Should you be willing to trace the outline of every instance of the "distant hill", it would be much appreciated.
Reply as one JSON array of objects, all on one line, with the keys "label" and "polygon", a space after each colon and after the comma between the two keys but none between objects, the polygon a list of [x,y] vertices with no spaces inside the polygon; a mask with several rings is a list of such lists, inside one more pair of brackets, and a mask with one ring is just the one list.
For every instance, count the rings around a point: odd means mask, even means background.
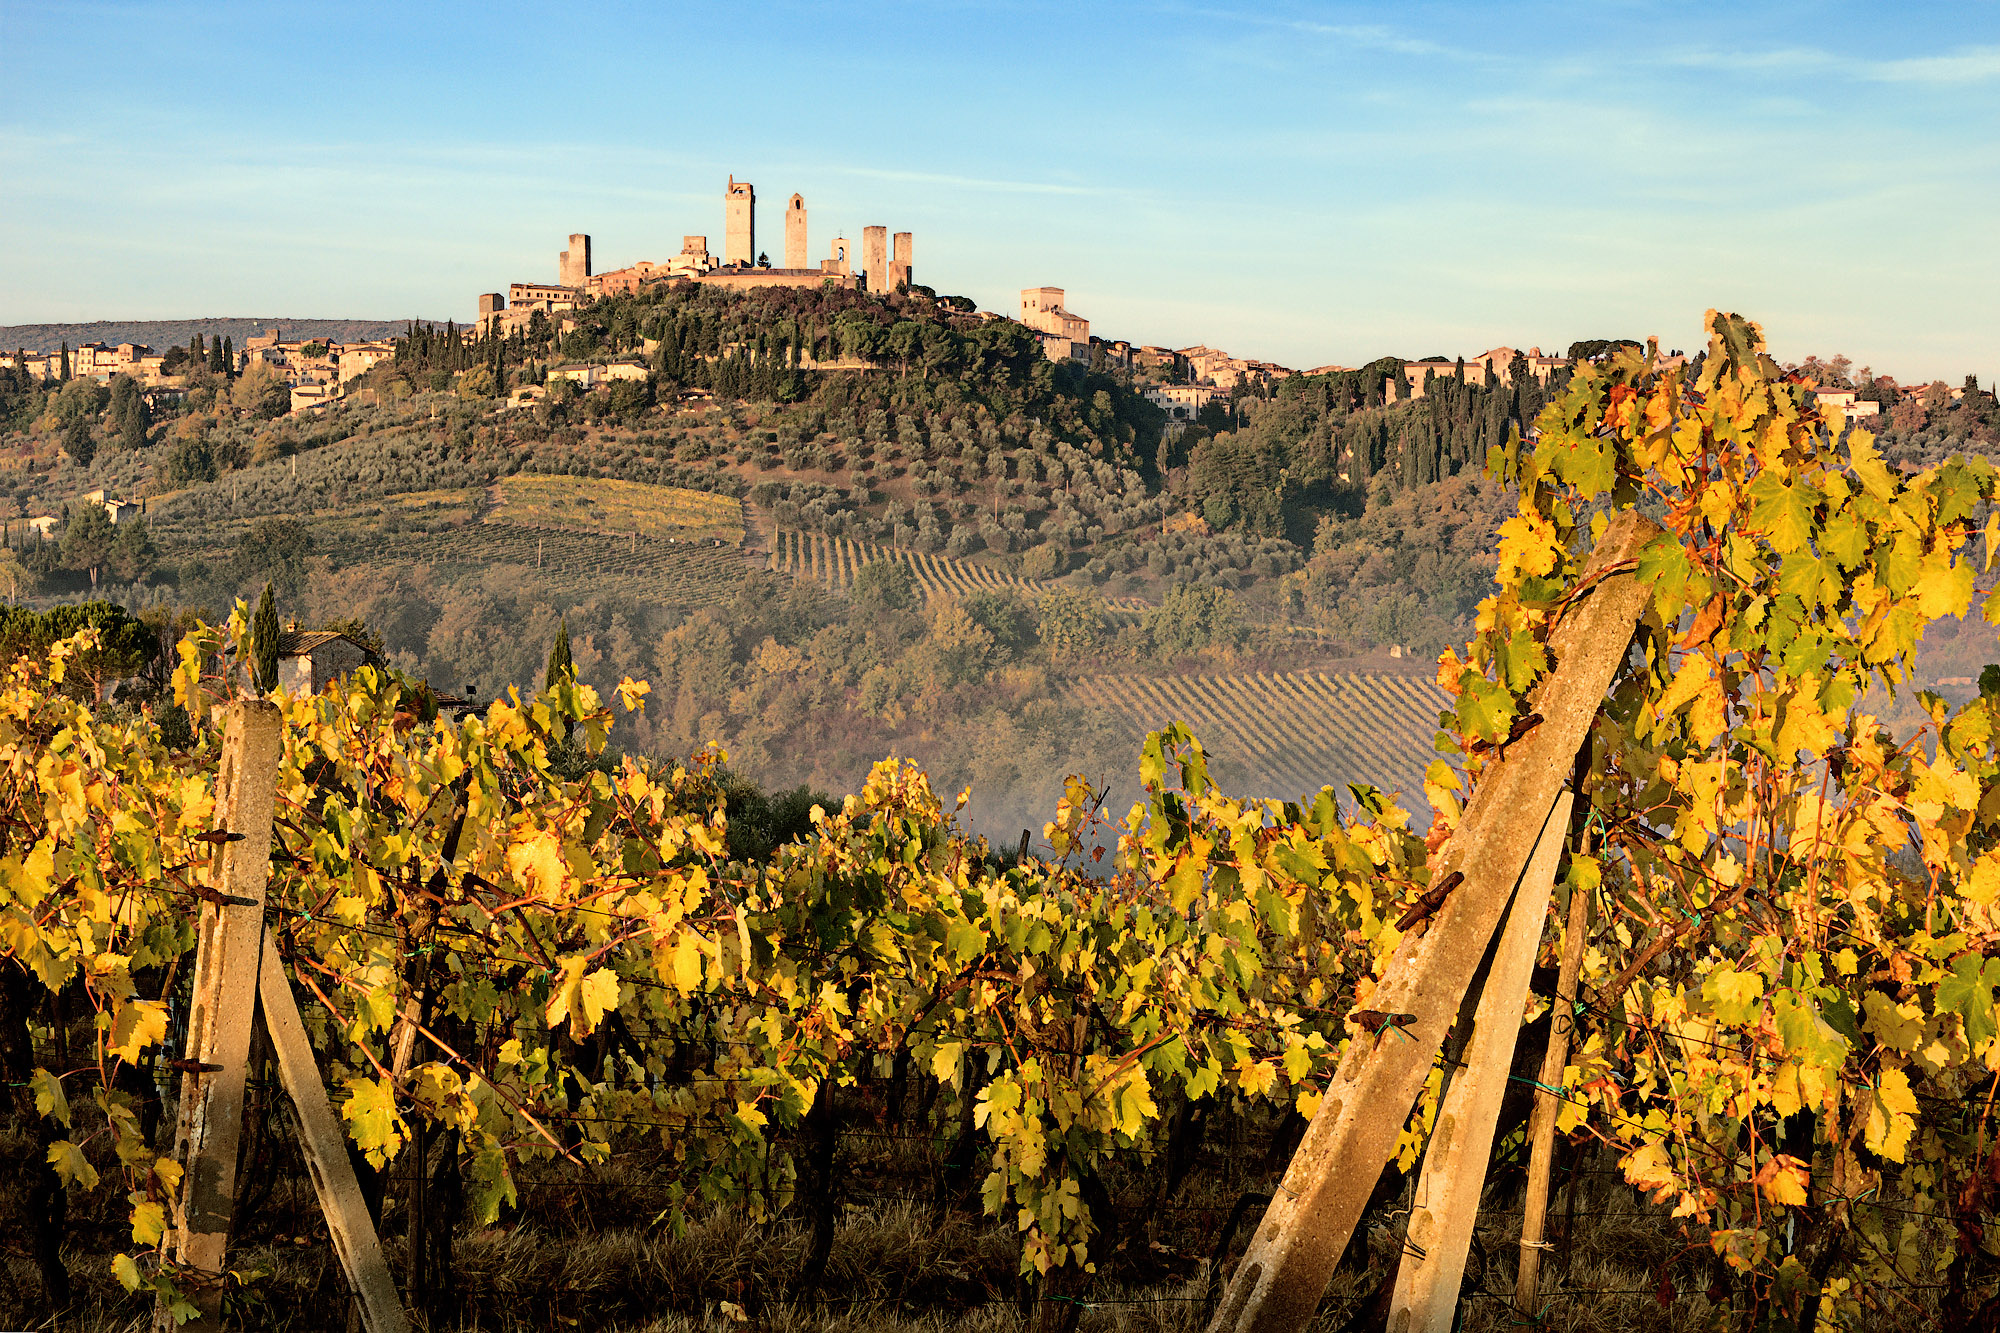
[{"label": "distant hill", "polygon": [[162,351],[171,346],[185,345],[197,331],[206,339],[228,337],[240,347],[246,339],[272,328],[280,329],[287,338],[327,338],[339,341],[361,341],[402,335],[408,320],[319,319],[276,317],[225,317],[179,320],[108,320],[83,323],[0,326],[0,350],[57,351],[65,341],[72,347],[92,341],[113,345],[124,342],[141,343]]}]

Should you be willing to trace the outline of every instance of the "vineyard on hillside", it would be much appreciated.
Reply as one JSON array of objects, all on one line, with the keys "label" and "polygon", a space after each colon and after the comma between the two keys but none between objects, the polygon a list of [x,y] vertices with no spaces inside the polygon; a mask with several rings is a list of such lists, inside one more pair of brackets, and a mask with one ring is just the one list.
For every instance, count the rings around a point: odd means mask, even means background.
[{"label": "vineyard on hillside", "polygon": [[1432,681],[1420,676],[1301,673],[1167,677],[1126,675],[1085,677],[1070,688],[1075,700],[1120,719],[1135,742],[1175,720],[1186,722],[1217,756],[1218,771],[1232,789],[1252,794],[1290,799],[1325,785],[1368,784],[1409,804],[1420,802],[1440,715],[1452,702]]},{"label": "vineyard on hillside", "polygon": [[[1044,595],[1053,585],[1050,581],[1031,578],[979,563],[820,533],[780,529],[767,565],[771,570],[844,591],[862,567],[880,561],[898,562],[909,568],[920,590],[928,598],[958,599],[980,592],[1010,592],[1030,599]],[[1134,597],[1107,597],[1106,608],[1117,615],[1137,616],[1150,609],[1150,603]]]}]

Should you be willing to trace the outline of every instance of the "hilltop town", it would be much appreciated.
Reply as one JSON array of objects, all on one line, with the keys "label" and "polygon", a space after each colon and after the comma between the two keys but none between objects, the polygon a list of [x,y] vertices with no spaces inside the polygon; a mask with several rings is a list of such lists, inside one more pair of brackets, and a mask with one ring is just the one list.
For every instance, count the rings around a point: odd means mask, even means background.
[{"label": "hilltop town", "polygon": [[[502,291],[479,293],[469,333],[525,334],[539,315],[558,337],[577,328],[575,312],[594,301],[686,283],[729,291],[787,288],[854,290],[879,296],[913,290],[935,297],[933,289],[916,285],[913,233],[876,225],[863,227],[858,248],[844,235],[831,239],[826,259],[811,261],[807,202],[796,192],[783,205],[783,265],[775,265],[757,243],[757,199],[753,184],[730,177],[725,185],[722,253],[710,252],[707,235],[685,234],[679,251],[662,260],[640,260],[602,272],[594,268],[591,234],[574,232],[556,258],[554,280],[514,280]],[[981,321],[1012,318],[1035,332],[1047,358],[1129,373],[1171,421],[1194,421],[1213,400],[1263,393],[1287,377],[1357,371],[1359,367],[1324,365],[1303,371],[1201,345],[1173,348],[1095,335],[1088,318],[1065,307],[1065,288],[1040,285],[1020,291],[1018,310],[1007,315],[980,309],[964,298],[946,298]],[[320,412],[344,399],[349,387],[395,351],[393,338],[341,341],[320,337],[291,337],[275,326],[247,339],[239,350],[231,339],[206,353],[235,376],[264,365],[289,388],[289,412]],[[191,348],[160,351],[138,343],[84,343],[0,355],[0,367],[16,365],[37,381],[127,376],[143,389],[151,406],[171,405],[185,388]],[[1410,361],[1400,366],[1402,398],[1422,398],[1431,379],[1454,375],[1474,385],[1508,381],[1522,367],[1544,385],[1574,358],[1498,345],[1465,358]],[[644,375],[644,344],[633,357],[546,367],[543,373],[593,387]],[[864,368],[805,359],[802,369]]]}]

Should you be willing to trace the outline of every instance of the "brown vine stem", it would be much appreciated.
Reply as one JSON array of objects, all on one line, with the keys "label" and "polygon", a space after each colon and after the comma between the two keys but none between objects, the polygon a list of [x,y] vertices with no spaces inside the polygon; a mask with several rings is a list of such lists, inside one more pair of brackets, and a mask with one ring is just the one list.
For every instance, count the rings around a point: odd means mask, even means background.
[{"label": "brown vine stem", "polygon": [[[552,1146],[561,1157],[575,1165],[584,1165],[560,1143],[541,1122],[534,1117],[501,1087],[422,1024],[416,1024],[416,1030],[430,1041],[443,1053],[485,1084]],[[321,967],[344,986],[364,994],[369,990],[360,983]],[[332,1014],[337,1012],[310,979],[301,974],[301,978]],[[379,1071],[383,1068],[365,1046],[360,1046],[363,1052]],[[388,1071],[383,1070],[384,1078],[390,1078]]]}]

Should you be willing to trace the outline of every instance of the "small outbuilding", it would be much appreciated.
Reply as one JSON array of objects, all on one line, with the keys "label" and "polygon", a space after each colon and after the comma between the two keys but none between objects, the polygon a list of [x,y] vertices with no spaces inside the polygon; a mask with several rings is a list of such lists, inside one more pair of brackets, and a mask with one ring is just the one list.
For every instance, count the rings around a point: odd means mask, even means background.
[{"label": "small outbuilding", "polygon": [[290,629],[281,633],[279,640],[278,684],[294,699],[314,694],[352,670],[375,660],[375,655],[365,645],[338,631]]}]

